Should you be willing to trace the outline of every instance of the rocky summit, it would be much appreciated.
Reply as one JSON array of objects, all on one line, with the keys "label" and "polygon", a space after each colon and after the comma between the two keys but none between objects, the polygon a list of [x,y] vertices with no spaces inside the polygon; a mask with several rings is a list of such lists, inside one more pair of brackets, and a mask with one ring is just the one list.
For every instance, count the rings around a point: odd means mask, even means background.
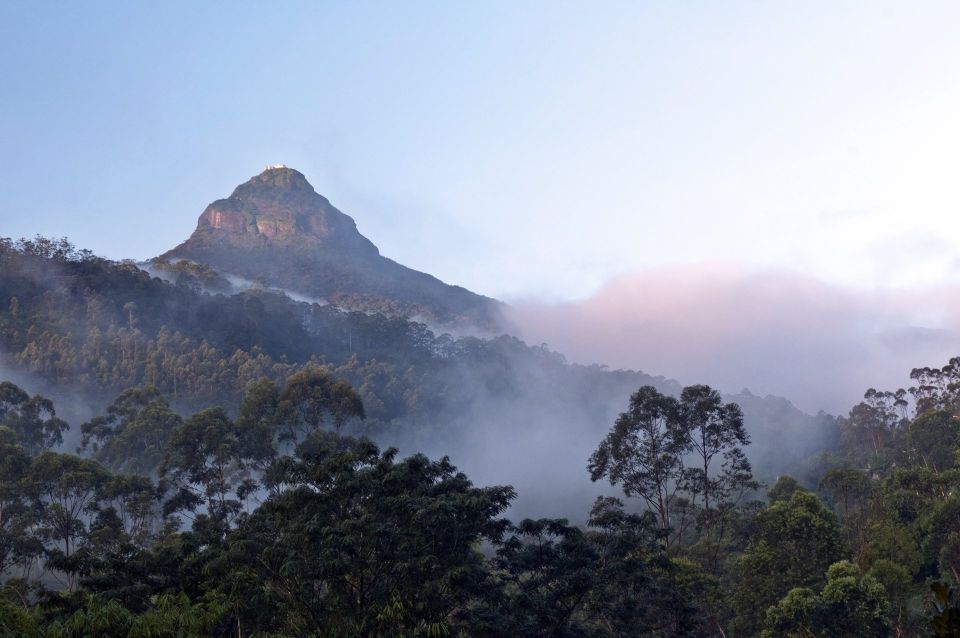
[{"label": "rocky summit", "polygon": [[381,255],[376,246],[359,232],[353,219],[340,211],[314,190],[302,173],[284,166],[272,166],[236,188],[230,196],[213,202],[201,214],[196,228],[188,240],[157,258],[162,261],[187,260],[210,267],[227,276],[234,275],[310,297],[320,298],[348,309],[424,318],[437,324],[495,328],[499,315],[500,302],[443,282],[432,276],[403,266]]}]

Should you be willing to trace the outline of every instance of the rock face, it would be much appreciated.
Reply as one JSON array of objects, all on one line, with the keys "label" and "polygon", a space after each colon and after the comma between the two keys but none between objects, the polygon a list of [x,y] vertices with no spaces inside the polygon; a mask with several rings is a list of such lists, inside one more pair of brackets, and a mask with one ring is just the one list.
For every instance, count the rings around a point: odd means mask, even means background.
[{"label": "rock face", "polygon": [[225,274],[232,274],[306,295],[323,298],[349,309],[418,316],[443,324],[475,326],[490,329],[495,327],[499,316],[499,302],[459,287],[446,284],[432,276],[405,267],[380,255],[377,247],[359,232],[353,219],[332,206],[328,200],[317,193],[302,174],[290,168],[280,166],[269,168],[236,188],[228,198],[215,201],[204,210],[192,235],[180,245],[160,256],[160,260],[186,259],[209,266]]}]

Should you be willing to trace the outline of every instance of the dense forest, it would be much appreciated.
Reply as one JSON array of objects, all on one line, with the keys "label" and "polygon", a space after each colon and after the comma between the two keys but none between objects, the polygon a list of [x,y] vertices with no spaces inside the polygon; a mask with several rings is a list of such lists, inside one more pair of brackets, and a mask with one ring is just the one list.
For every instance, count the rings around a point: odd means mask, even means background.
[{"label": "dense forest", "polygon": [[[705,385],[688,386],[636,372],[570,365],[545,346],[529,346],[511,337],[452,337],[406,319],[296,302],[266,286],[235,295],[211,294],[200,270],[180,267],[175,284],[152,277],[134,264],[108,262],[59,240],[0,241],[0,345],[11,381],[0,382],[0,634],[14,636],[851,636],[952,636],[960,631],[960,358],[939,369],[914,369],[912,388],[868,392],[845,418],[804,415],[780,398],[720,394]],[[480,413],[508,423],[495,434],[532,459],[550,436],[588,441],[578,464],[563,462],[596,496],[592,504],[566,500],[548,517],[520,515],[525,486],[470,478],[440,451],[477,426]],[[547,417],[546,439],[525,439],[522,430]],[[538,470],[538,482],[563,484],[561,477]],[[503,464],[488,470],[507,476],[512,469]]]}]

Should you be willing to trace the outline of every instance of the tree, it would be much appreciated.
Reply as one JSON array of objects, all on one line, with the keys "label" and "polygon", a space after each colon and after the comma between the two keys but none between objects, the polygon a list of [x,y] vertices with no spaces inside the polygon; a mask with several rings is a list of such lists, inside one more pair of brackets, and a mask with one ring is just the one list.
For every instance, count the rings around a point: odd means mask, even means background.
[{"label": "tree", "polygon": [[924,521],[923,530],[925,534],[924,551],[928,558],[939,563],[943,577],[950,578],[955,585],[960,585],[960,496],[954,494],[948,498],[933,505]]},{"label": "tree", "polygon": [[47,551],[48,563],[68,575],[66,586],[71,591],[77,587],[77,567],[75,555],[89,540],[89,519],[96,509],[97,499],[109,478],[109,473],[97,461],[82,459],[72,455],[45,451],[33,459],[28,472],[29,488],[40,506],[40,536],[48,545]]},{"label": "tree", "polygon": [[944,583],[938,582],[931,585],[933,595],[934,614],[929,623],[935,637],[949,638],[960,635],[960,590],[950,587]]},{"label": "tree", "polygon": [[944,410],[953,415],[957,415],[960,404],[960,357],[952,357],[943,368],[916,368],[911,371],[910,378],[916,382],[916,386],[911,387],[909,391],[916,403],[916,413],[921,414],[930,410]]},{"label": "tree", "polygon": [[31,505],[28,476],[31,460],[22,445],[17,444],[15,434],[7,427],[0,427],[0,575],[6,574],[8,569],[19,562],[32,559],[40,554],[42,545],[32,532],[36,519],[37,512]]},{"label": "tree", "polygon": [[274,382],[264,376],[248,386],[241,403],[236,423],[240,444],[244,451],[244,456],[248,458],[254,467],[263,473],[276,456],[276,450],[273,441],[278,418],[279,390]]},{"label": "tree", "polygon": [[511,529],[511,534],[497,550],[496,566],[504,572],[507,583],[508,605],[512,628],[511,633],[527,636],[584,636],[588,620],[584,611],[589,602],[591,593],[598,584],[595,564],[598,559],[598,553],[581,530],[568,524],[565,519],[526,519]]},{"label": "tree", "polygon": [[848,468],[835,468],[826,472],[820,480],[819,489],[830,497],[841,506],[842,515],[845,519],[850,511],[851,505],[855,505],[869,493],[870,487],[870,480],[864,472]]},{"label": "tree", "polygon": [[[712,534],[714,526],[733,498],[734,502],[748,489],[754,489],[759,485],[753,480],[751,466],[742,449],[750,442],[744,426],[742,410],[734,403],[724,404],[718,392],[705,385],[697,385],[684,388],[681,395],[679,416],[681,425],[688,433],[689,446],[697,461],[697,466],[685,469],[684,486],[693,499],[701,503],[701,525],[703,529],[708,563],[713,571],[717,568],[717,548]],[[713,461],[719,456],[723,460],[719,472],[712,471]]]},{"label": "tree", "polygon": [[[589,459],[588,470],[593,481],[606,477],[612,485],[622,484],[626,496],[638,496],[657,514],[660,526],[664,531],[671,528],[671,506],[683,474],[683,455],[689,444],[689,431],[682,426],[679,418],[680,406],[676,399],[661,394],[653,386],[644,386],[631,395],[628,410],[619,416],[610,432]],[[670,536],[663,536],[668,544]]]},{"label": "tree", "polygon": [[193,415],[174,429],[171,435],[167,454],[161,467],[162,475],[180,488],[178,495],[167,504],[167,511],[171,512],[177,509],[194,509],[204,501],[207,513],[213,520],[227,523],[241,510],[242,503],[236,490],[247,476],[245,449],[237,428],[222,408],[209,408]]},{"label": "tree", "polygon": [[907,426],[907,450],[912,462],[935,472],[940,472],[953,468],[957,461],[955,454],[960,443],[960,421],[946,410],[924,412]]},{"label": "tree", "polygon": [[797,491],[786,501],[775,502],[758,514],[747,549],[735,562],[736,583],[730,599],[736,615],[731,625],[738,635],[754,635],[763,628],[766,610],[795,587],[817,588],[822,584],[828,566],[844,558],[847,551],[836,516],[825,507],[816,496],[808,492]]},{"label": "tree", "polygon": [[600,635],[613,636],[683,636],[716,634],[715,620],[709,610],[719,602],[720,592],[718,580],[704,571],[696,563],[684,558],[671,558],[660,542],[662,534],[654,514],[648,511],[641,514],[626,513],[618,498],[598,498],[591,511],[589,539],[597,556],[593,569],[593,583],[586,610],[591,622],[590,629]]},{"label": "tree", "polygon": [[63,432],[69,428],[69,424],[57,417],[52,401],[39,395],[30,396],[23,390],[11,382],[3,380],[0,384],[0,426],[6,427],[15,433],[18,441],[31,455],[61,444],[63,440]]},{"label": "tree", "polygon": [[789,502],[792,496],[796,492],[807,492],[796,479],[788,475],[782,475],[777,478],[774,484],[767,492],[767,499],[771,504],[779,502]]},{"label": "tree", "polygon": [[908,414],[909,407],[907,391],[901,389],[894,392],[888,391],[881,391],[871,388],[865,393],[863,401],[852,408],[843,429],[842,441],[849,455],[858,462],[869,463],[884,463],[892,437],[901,431],[909,421]]},{"label": "tree", "polygon": [[105,415],[98,416],[81,425],[81,445],[83,449],[92,449],[96,458],[115,471],[149,474],[155,472],[163,459],[172,432],[181,424],[182,420],[169,406],[154,386],[143,386],[129,389],[120,394],[108,407]]},{"label": "tree", "polygon": [[848,636],[852,638],[884,638],[890,634],[890,623],[888,619],[890,608],[882,585],[869,575],[863,575],[858,567],[847,561],[841,561],[829,566],[826,583],[819,594],[808,588],[794,588],[776,605],[769,608],[766,615],[766,628],[762,635],[766,638],[831,638],[835,636]]},{"label": "tree", "polygon": [[272,611],[261,617],[245,617],[243,625],[288,635],[309,635],[322,632],[334,635],[441,635],[479,625],[475,613],[483,598],[496,589],[477,546],[481,543],[499,540],[508,524],[499,517],[515,495],[511,487],[475,487],[445,459],[433,462],[420,454],[398,461],[394,449],[381,452],[370,440],[344,440],[331,434],[294,458],[280,459],[286,490],[267,499],[230,537],[230,562],[239,581],[253,583],[255,596],[264,596]]},{"label": "tree", "polygon": [[309,367],[289,377],[279,397],[278,409],[280,422],[282,427],[279,437],[281,441],[293,443],[299,442],[311,433],[321,428],[328,420],[332,421],[335,431],[339,432],[344,423],[353,418],[365,419],[364,407],[359,395],[347,382],[335,379],[327,370],[317,367]]}]

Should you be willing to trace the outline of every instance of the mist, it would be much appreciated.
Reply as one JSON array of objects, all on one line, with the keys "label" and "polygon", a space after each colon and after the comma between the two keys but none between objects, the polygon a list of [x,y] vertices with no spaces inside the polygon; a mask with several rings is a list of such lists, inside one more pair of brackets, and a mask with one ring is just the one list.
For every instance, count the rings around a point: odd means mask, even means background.
[{"label": "mist", "polygon": [[591,483],[587,470],[588,458],[609,429],[618,413],[625,408],[629,391],[627,387],[608,388],[612,394],[587,398],[570,391],[570,382],[554,371],[515,357],[511,363],[510,391],[506,393],[489,388],[489,379],[482,370],[460,370],[457,377],[473,390],[470,408],[422,428],[397,429],[379,439],[385,443],[398,446],[403,454],[421,452],[432,458],[447,457],[477,485],[511,485],[518,493],[510,511],[510,518],[566,517],[577,522],[585,522],[591,503],[600,494],[623,495],[620,490],[605,483]]},{"label": "mist", "polygon": [[[583,524],[594,500],[600,495],[624,496],[620,487],[590,480],[587,469],[588,459],[628,405],[630,395],[643,385],[652,385],[661,392],[678,397],[683,385],[672,379],[633,370],[612,371],[602,367],[566,363],[561,356],[542,348],[498,349],[495,364],[462,363],[448,373],[469,399],[465,407],[454,399],[453,406],[425,423],[397,422],[371,432],[352,432],[371,434],[380,444],[396,446],[403,455],[421,452],[432,458],[447,456],[478,485],[512,485],[518,493],[510,511],[510,518],[564,517]],[[745,393],[726,394],[723,400],[737,403],[743,409],[745,425],[753,441],[745,450],[753,465],[755,477],[769,486],[779,474],[790,474],[808,484],[816,484],[808,462],[818,452],[836,449],[839,432],[836,420],[830,416],[805,414],[786,399]],[[628,499],[630,507],[640,507],[639,501]]]},{"label": "mist", "polygon": [[842,287],[790,271],[753,269],[726,264],[702,264],[653,268],[614,278],[586,300],[555,303],[516,300],[506,311],[510,322],[526,341],[546,344],[577,362],[601,363],[616,368],[642,369],[673,377],[686,384],[706,383],[728,393],[747,388],[755,394],[783,396],[805,411],[845,414],[868,387],[893,388],[907,386],[912,367],[941,366],[960,351],[960,296],[956,287],[868,291]]},{"label": "mist", "polygon": [[81,432],[80,425],[105,410],[107,402],[105,397],[65,384],[55,384],[47,382],[28,372],[7,363],[8,355],[0,349],[0,381],[10,381],[31,395],[42,395],[53,402],[57,416],[68,423],[69,428],[62,433],[63,441],[56,449],[63,452],[76,452],[81,442]]}]

